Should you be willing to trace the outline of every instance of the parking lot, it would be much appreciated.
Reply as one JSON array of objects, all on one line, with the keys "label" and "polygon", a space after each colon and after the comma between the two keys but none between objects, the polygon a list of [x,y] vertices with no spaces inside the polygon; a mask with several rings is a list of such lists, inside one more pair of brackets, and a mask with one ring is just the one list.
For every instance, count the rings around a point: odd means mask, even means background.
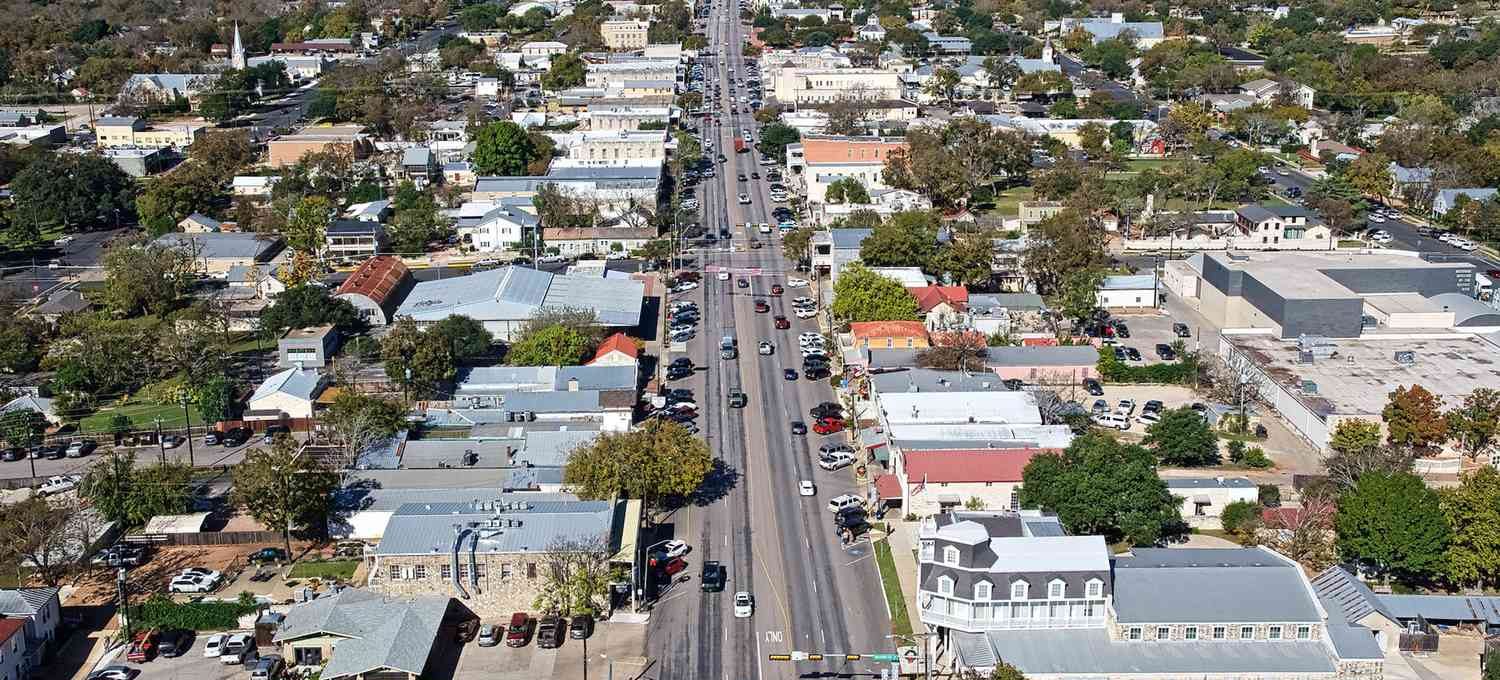
[{"label": "parking lot", "polygon": [[[1119,338],[1117,341],[1120,346],[1134,348],[1140,352],[1144,364],[1160,363],[1163,361],[1158,355],[1155,348],[1159,344],[1170,346],[1181,339],[1190,352],[1194,346],[1193,338],[1179,338],[1172,331],[1173,322],[1180,321],[1164,313],[1144,313],[1142,314],[1122,314],[1112,317],[1126,323],[1130,333],[1130,338]],[[1196,333],[1196,329],[1189,324],[1189,331]]]},{"label": "parking lot", "polygon": [[[103,665],[121,664],[141,670],[135,680],[242,680],[248,677],[249,668],[241,665],[222,664],[218,658],[204,658],[203,653],[203,641],[208,635],[201,634],[196,637],[183,655],[174,658],[158,657],[149,662],[138,664],[125,662],[123,647],[115,660]],[[258,650],[263,655],[275,654],[275,648],[263,647]]]}]

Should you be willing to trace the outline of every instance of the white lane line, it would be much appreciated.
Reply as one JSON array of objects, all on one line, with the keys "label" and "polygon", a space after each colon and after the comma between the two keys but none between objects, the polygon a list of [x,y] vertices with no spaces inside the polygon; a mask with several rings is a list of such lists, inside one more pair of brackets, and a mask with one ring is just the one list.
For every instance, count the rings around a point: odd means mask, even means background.
[{"label": "white lane line", "polygon": [[846,563],[846,567],[851,566],[857,563],[868,559],[873,555],[868,554],[864,556],[851,561]]}]

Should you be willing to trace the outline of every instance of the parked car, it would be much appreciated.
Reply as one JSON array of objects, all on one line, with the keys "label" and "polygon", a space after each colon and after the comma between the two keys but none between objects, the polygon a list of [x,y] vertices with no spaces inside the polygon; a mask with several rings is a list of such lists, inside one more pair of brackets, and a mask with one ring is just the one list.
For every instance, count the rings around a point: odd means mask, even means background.
[{"label": "parked car", "polygon": [[87,680],[131,680],[141,673],[140,669],[137,669],[122,665],[117,664],[104,667],[91,673],[87,676]]},{"label": "parked car", "polygon": [[591,616],[585,615],[579,615],[573,617],[568,626],[569,637],[573,639],[581,640],[589,638],[593,632],[594,622]]},{"label": "parked car", "polygon": [[220,656],[223,650],[224,645],[228,637],[226,633],[216,633],[206,638],[204,642],[203,656],[206,658],[216,658]]},{"label": "parked car", "polygon": [[278,655],[273,654],[260,658],[252,668],[248,680],[280,680],[285,669],[284,660]]},{"label": "parked car", "polygon": [[180,575],[169,581],[168,591],[172,593],[204,593],[211,592],[216,585],[216,581],[203,576],[189,575]]},{"label": "parked car", "polygon": [[143,663],[151,661],[156,656],[159,632],[154,629],[137,632],[126,654],[127,660],[134,663]]},{"label": "parked car", "polygon": [[167,629],[160,632],[158,647],[158,651],[161,656],[170,658],[182,656],[191,645],[192,635],[191,630]]},{"label": "parked car", "polygon": [[223,435],[223,445],[227,447],[235,447],[240,446],[247,442],[253,432],[247,427],[238,427],[230,430]]},{"label": "parked car", "polygon": [[1087,378],[1082,381],[1083,389],[1091,396],[1102,396],[1104,392],[1101,384],[1097,379]]},{"label": "parked car", "polygon": [[37,489],[37,493],[43,496],[47,496],[59,494],[75,489],[81,480],[81,476],[75,474],[71,475],[60,475],[49,477],[46,482]]},{"label": "parked car", "polygon": [[221,663],[226,665],[245,664],[251,661],[257,657],[255,642],[253,636],[247,633],[236,633],[230,635],[223,644],[219,658]]},{"label": "parked car", "polygon": [[1173,332],[1177,337],[1184,338],[1192,337],[1189,327],[1185,323],[1177,322],[1172,325]]},{"label": "parked car", "polygon": [[283,563],[289,561],[287,553],[283,548],[273,547],[266,547],[253,552],[246,557],[250,564],[274,563]]},{"label": "parked car", "polygon": [[816,434],[823,435],[827,435],[842,432],[845,428],[845,424],[842,419],[830,418],[826,418],[819,421],[813,426],[813,430]]},{"label": "parked car", "polygon": [[97,444],[91,440],[80,440],[72,443],[68,446],[65,452],[66,457],[75,458],[81,458],[88,455],[97,449]]},{"label": "parked car", "polygon": [[527,644],[531,630],[531,618],[526,614],[521,612],[513,613],[506,630],[505,645],[511,647],[522,647]]},{"label": "parked car", "polygon": [[560,646],[564,637],[564,623],[556,616],[546,616],[539,621],[537,632],[537,644],[540,649],[554,649]]},{"label": "parked car", "polygon": [[478,647],[492,647],[499,644],[501,636],[500,628],[493,624],[485,624],[480,626],[477,638]]},{"label": "parked car", "polygon": [[1161,359],[1165,361],[1170,361],[1175,359],[1176,357],[1175,351],[1167,344],[1157,343],[1154,348],[1156,355]]},{"label": "parked car", "polygon": [[289,427],[285,425],[270,425],[263,431],[262,443],[267,444],[272,444],[278,435],[289,435],[291,431]]}]

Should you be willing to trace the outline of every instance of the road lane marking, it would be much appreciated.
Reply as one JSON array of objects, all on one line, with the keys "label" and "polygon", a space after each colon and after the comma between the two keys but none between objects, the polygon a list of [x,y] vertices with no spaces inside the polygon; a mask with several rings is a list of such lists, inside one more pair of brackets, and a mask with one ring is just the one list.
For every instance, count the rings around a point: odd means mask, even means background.
[{"label": "road lane marking", "polygon": [[846,563],[845,567],[851,566],[857,563],[870,558],[873,555],[868,554],[864,556],[851,561]]}]

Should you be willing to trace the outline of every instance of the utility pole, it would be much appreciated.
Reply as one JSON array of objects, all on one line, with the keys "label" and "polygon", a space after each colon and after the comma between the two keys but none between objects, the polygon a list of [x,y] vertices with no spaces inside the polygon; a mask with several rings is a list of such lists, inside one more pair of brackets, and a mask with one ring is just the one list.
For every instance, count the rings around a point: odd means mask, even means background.
[{"label": "utility pole", "polygon": [[185,395],[182,400],[182,404],[185,421],[187,443],[188,447],[190,467],[195,467],[193,436],[191,429],[191,423],[187,397]]},{"label": "utility pole", "polygon": [[166,459],[164,442],[162,438],[162,418],[158,416],[154,418],[156,436],[158,443],[160,461],[162,465],[166,465]]}]

